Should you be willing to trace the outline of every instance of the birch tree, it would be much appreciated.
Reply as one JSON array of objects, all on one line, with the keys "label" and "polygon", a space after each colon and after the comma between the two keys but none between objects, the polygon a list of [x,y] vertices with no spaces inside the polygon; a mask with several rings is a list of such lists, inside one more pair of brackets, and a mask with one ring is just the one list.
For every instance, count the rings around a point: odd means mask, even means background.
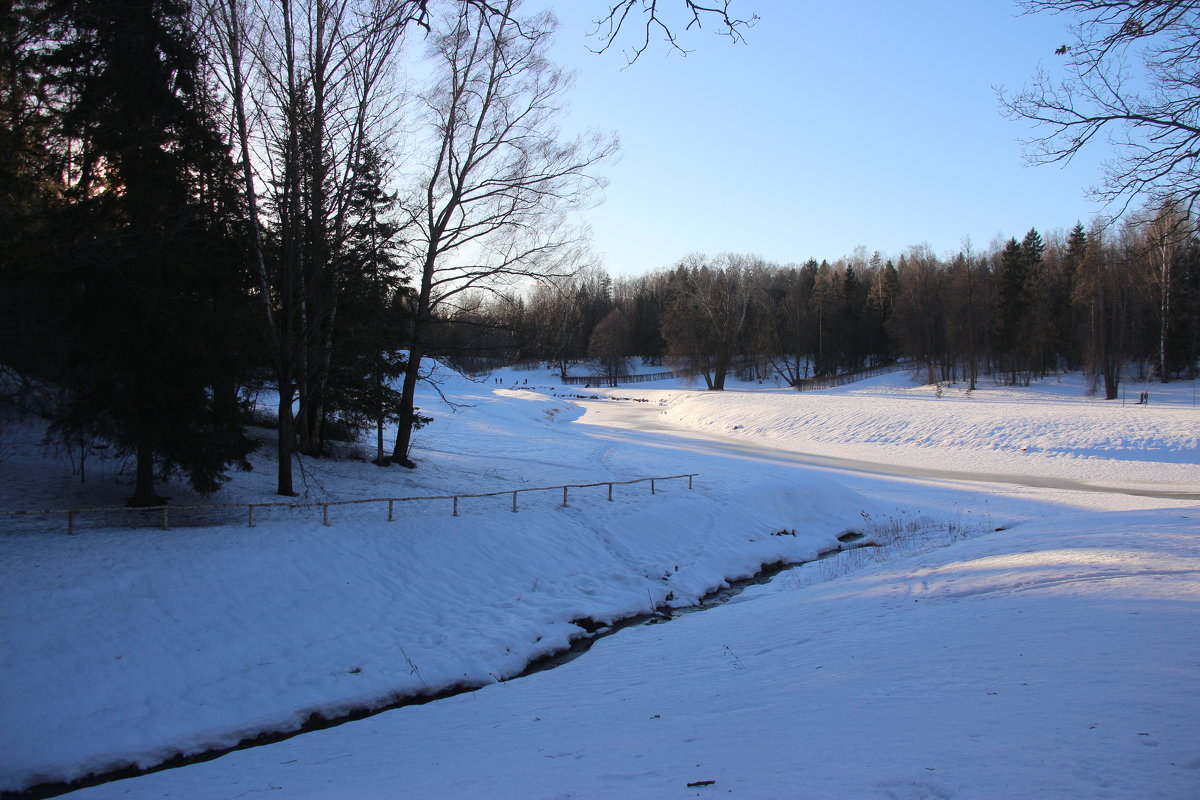
[{"label": "birch tree", "polygon": [[520,18],[516,0],[497,2],[495,15],[465,2],[431,38],[431,56],[434,66],[432,88],[421,97],[432,144],[409,205],[411,254],[419,272],[409,334],[409,356],[401,390],[398,431],[391,460],[413,468],[410,450],[415,415],[414,398],[426,349],[428,329],[439,310],[448,309],[463,292],[497,291],[516,282],[553,278],[569,272],[576,260],[580,235],[566,224],[565,213],[585,204],[602,182],[591,170],[616,151],[616,140],[593,133],[563,141],[555,124],[563,111],[563,98],[571,83],[568,75],[547,61],[547,52],[556,23],[551,14]]},{"label": "birch tree", "polygon": [[392,75],[396,70],[403,30],[419,7],[407,0],[207,0],[201,22],[219,64],[218,77],[226,93],[232,117],[232,138],[240,158],[253,267],[278,397],[277,493],[293,495],[292,460],[297,443],[303,452],[320,453],[340,294],[351,259],[344,257],[353,223],[355,188],[371,160],[367,153],[388,149],[387,126],[394,111]]}]

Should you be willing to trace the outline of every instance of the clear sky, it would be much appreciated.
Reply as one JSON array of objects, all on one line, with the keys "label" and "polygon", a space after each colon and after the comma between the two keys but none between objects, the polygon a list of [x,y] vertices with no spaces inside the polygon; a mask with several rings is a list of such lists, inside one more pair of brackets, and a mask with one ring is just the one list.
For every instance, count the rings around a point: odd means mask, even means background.
[{"label": "clear sky", "polygon": [[[1099,182],[1100,150],[1066,167],[1024,167],[1019,140],[1033,129],[1002,116],[994,88],[1020,89],[1040,66],[1056,68],[1055,47],[1068,41],[1067,18],[1023,15],[1014,0],[735,0],[734,11],[762,17],[741,45],[712,34],[712,27],[681,37],[691,52],[684,58],[659,42],[628,68],[621,51],[594,56],[590,21],[607,9],[607,0],[559,0],[549,3],[562,22],[555,54],[560,63],[578,71],[567,126],[617,132],[623,145],[619,161],[602,168],[610,181],[604,204],[587,213],[597,252],[612,275],[634,275],[669,266],[690,252],[749,252],[779,263],[839,258],[862,246],[894,257],[913,244],[928,244],[939,256],[958,251],[966,237],[980,250],[998,236],[1020,238],[1031,226],[1045,232],[1087,222],[1102,210],[1084,191]],[[659,1],[673,12],[680,0]],[[548,5],[528,0],[528,11]]]}]

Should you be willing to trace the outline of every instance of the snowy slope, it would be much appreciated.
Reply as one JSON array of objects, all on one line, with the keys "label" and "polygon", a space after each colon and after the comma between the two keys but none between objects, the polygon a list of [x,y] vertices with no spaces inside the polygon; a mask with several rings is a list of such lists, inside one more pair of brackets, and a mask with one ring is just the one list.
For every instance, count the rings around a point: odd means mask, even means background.
[{"label": "snowy slope", "polygon": [[[838,544],[836,537],[859,522],[855,494],[815,476],[803,484],[767,479],[733,490],[702,474],[691,492],[683,480],[616,488],[610,504],[604,487],[575,491],[568,508],[561,508],[561,493],[523,494],[518,515],[507,497],[461,501],[461,517],[452,517],[448,502],[404,505],[390,524],[383,505],[334,508],[332,527],[323,527],[318,510],[273,521],[265,510],[253,530],[235,512],[227,526],[160,529],[90,529],[65,537],[59,517],[2,538],[4,647],[0,655],[0,788],[73,778],[134,763],[148,767],[174,755],[228,746],[262,731],[294,729],[313,711],[332,717],[351,708],[460,684],[481,685],[519,673],[528,661],[563,647],[582,630],[573,619],[613,620],[664,605],[687,605],[727,580],[753,574],[763,563],[807,560]],[[682,470],[643,473],[605,466],[611,446],[569,431],[566,421],[579,410],[526,391],[503,390],[480,397],[480,385],[463,383],[452,396],[462,407],[446,419],[429,467],[412,472],[351,462],[309,465],[310,500],[471,492],[676,474]],[[36,482],[26,460],[24,474],[8,463],[6,480]],[[220,500],[246,499],[251,491],[237,483]]]},{"label": "snowy slope", "polygon": [[1200,650],[1200,562],[1195,513],[1125,512],[1035,523],[925,554],[897,558],[832,581],[801,588],[785,580],[763,588],[751,599],[661,625],[624,631],[563,668],[425,706],[396,710],[368,720],[196,765],[79,792],[81,798],[244,797],[264,793],[293,798],[678,798],[720,796],[751,798],[1194,798],[1200,791],[1200,684],[1196,680]]},{"label": "snowy slope", "polygon": [[[396,796],[397,749],[413,760],[401,770],[417,797],[474,797],[491,783],[502,796],[673,796],[692,751],[730,766],[743,796],[786,796],[787,780],[816,780],[813,796],[933,796],[944,789],[981,797],[1014,796],[993,774],[1008,756],[1030,759],[1066,729],[1059,708],[1039,723],[1028,716],[1055,696],[1115,704],[1130,726],[1142,697],[1173,692],[1180,712],[1197,710],[1188,660],[1200,665],[1200,648],[1173,627],[1195,618],[1195,502],[826,472],[779,457],[791,450],[958,464],[986,473],[1011,468],[1200,492],[1192,386],[1177,384],[1147,407],[1123,407],[1084,397],[1079,380],[971,393],[912,386],[899,377],[808,395],[749,386],[719,395],[668,385],[599,391],[557,386],[550,373],[506,371],[477,383],[446,373],[439,386],[454,408],[429,393],[420,403],[437,420],[417,437],[418,470],[382,469],[358,461],[305,462],[306,501],[477,492],[699,472],[695,490],[682,481],[622,487],[573,491],[567,509],[556,492],[522,495],[519,515],[507,497],[464,501],[459,518],[443,503],[406,504],[393,524],[380,506],[335,507],[332,527],[320,525],[320,511],[265,514],[258,527],[200,526],[168,532],[85,523],[78,537],[62,536],[61,519],[23,520],[0,539],[0,788],[14,788],[226,745],[259,731],[294,727],[313,710],[326,714],[460,683],[495,683],[582,631],[572,620],[612,620],[665,603],[680,606],[766,562],[808,560],[853,528],[896,543],[889,550],[861,550],[787,574],[731,606],[605,640],[582,659],[556,671],[202,765],[94,790],[94,796],[236,797],[254,786],[288,784],[287,796]],[[1008,685],[1024,674],[1001,645],[1040,641],[1037,702],[1002,714],[963,741],[987,742],[992,771],[963,766],[973,745],[945,741],[946,763],[960,766],[949,784],[899,768],[917,747],[902,733],[931,704],[960,728],[994,707],[974,705],[979,681]],[[95,465],[87,484],[28,445],[0,464],[1,499],[10,509],[117,503],[128,490],[110,464]],[[1031,790],[1045,776],[1088,795],[1123,739],[1093,750],[1086,738],[1064,743],[1064,754],[1095,765],[1072,772],[1048,758],[1021,786]],[[674,696],[673,737],[648,742],[653,769],[633,745],[656,731],[618,725],[628,704],[643,705]],[[491,726],[470,720],[471,708],[504,717],[574,692],[558,725]],[[883,766],[874,784],[796,756],[867,752]],[[214,498],[226,502],[269,500],[271,471],[265,459]],[[1200,762],[1174,745],[1197,730],[1171,718],[1146,769]],[[675,427],[746,444],[737,458],[676,434],[638,430],[642,423]],[[811,650],[824,662],[863,652],[862,661],[812,683],[804,666]],[[541,754],[555,741],[578,743],[583,766],[551,767]],[[1162,784],[1162,797],[1188,797],[1198,771],[1192,767]],[[1103,630],[1123,631],[1134,616],[1139,626],[1113,647],[1101,642]],[[356,730],[386,732],[378,752],[354,738]],[[368,755],[328,769],[329,748]],[[750,778],[788,752],[798,766]],[[1107,775],[1143,769],[1127,752]],[[921,736],[948,736],[955,728],[920,722]],[[776,643],[781,632],[812,627],[820,630]],[[615,773],[587,754],[611,751]],[[295,763],[293,778],[274,771],[277,762]],[[1115,797],[1140,795],[1118,781]]]}]

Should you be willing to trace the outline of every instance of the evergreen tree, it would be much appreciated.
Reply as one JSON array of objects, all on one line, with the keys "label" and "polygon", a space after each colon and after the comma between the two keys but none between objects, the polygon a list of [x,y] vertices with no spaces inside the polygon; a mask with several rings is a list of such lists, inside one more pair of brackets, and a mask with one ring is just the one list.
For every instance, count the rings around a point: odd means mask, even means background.
[{"label": "evergreen tree", "polygon": [[998,348],[1003,358],[1002,366],[1012,384],[1018,382],[1018,374],[1024,367],[1026,321],[1028,306],[1028,280],[1029,276],[1027,251],[1012,237],[1001,255],[998,282],[998,302],[996,339]]},{"label": "evergreen tree", "polygon": [[1040,235],[1032,228],[1022,242],[1021,249],[1026,275],[1026,357],[1029,368],[1041,377],[1059,368],[1062,316],[1067,304],[1067,298],[1059,260],[1045,258],[1046,248]]},{"label": "evergreen tree", "polygon": [[842,292],[840,313],[841,341],[841,364],[846,371],[855,371],[862,368],[864,359],[865,332],[863,328],[863,319],[865,304],[865,290],[853,267],[848,266],[844,275],[841,288]]},{"label": "evergreen tree", "polygon": [[1079,334],[1087,329],[1078,312],[1078,308],[1074,301],[1078,281],[1082,279],[1087,251],[1087,235],[1082,223],[1077,223],[1068,236],[1067,245],[1063,258],[1062,267],[1066,305],[1062,313],[1062,329],[1065,355],[1068,369],[1078,369],[1082,362],[1082,348]]},{"label": "evergreen tree", "polygon": [[40,61],[49,36],[49,17],[44,1],[0,0],[0,237],[0,363],[27,375],[44,374],[59,336],[59,329],[52,323],[60,314],[50,301],[50,288],[57,282],[47,268],[47,244],[60,234],[55,228],[62,203],[61,160],[55,152],[55,115],[40,79]]},{"label": "evergreen tree", "polygon": [[1173,299],[1168,312],[1164,370],[1166,376],[1194,378],[1200,365],[1200,291],[1200,239],[1192,235],[1176,252],[1172,270],[1173,288]]},{"label": "evergreen tree", "polygon": [[812,311],[815,319],[816,343],[814,354],[814,375],[820,376],[836,374],[840,355],[841,328],[839,323],[841,296],[840,277],[826,261],[822,261],[816,271],[812,294]]},{"label": "evergreen tree", "polygon": [[398,202],[395,195],[384,190],[384,163],[377,150],[367,147],[349,195],[351,223],[337,269],[344,276],[338,305],[341,317],[330,367],[327,410],[352,429],[375,428],[377,452],[376,463],[383,465],[390,463],[384,450],[383,435],[385,424],[396,421],[400,397],[393,384],[402,375],[406,361],[403,354],[409,287],[405,286],[397,252],[400,230],[391,216]]},{"label": "evergreen tree", "polygon": [[63,135],[80,149],[56,257],[59,287],[55,301],[63,311],[65,347],[57,376],[69,396],[56,428],[67,436],[86,430],[103,436],[137,459],[133,505],[160,504],[154,485],[157,472],[182,471],[199,492],[215,491],[230,464],[243,465],[252,446],[243,434],[233,393],[239,365],[228,356],[236,350],[227,315],[240,296],[227,288],[241,285],[241,254],[233,239],[238,226],[232,167],[211,115],[200,70],[200,56],[188,23],[189,5],[177,0],[77,0],[56,6],[58,44],[46,60],[55,91],[63,100]]}]

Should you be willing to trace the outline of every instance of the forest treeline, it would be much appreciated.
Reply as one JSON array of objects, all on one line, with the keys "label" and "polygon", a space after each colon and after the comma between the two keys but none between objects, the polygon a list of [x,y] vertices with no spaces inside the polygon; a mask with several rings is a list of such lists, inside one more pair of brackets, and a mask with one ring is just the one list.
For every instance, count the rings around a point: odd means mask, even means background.
[{"label": "forest treeline", "polygon": [[[789,383],[908,358],[936,381],[1021,380],[1063,369],[1085,368],[1113,398],[1128,365],[1164,380],[1195,373],[1200,342],[1200,245],[1190,207],[1164,201],[1136,220],[1042,239],[1035,231],[986,251],[942,259],[927,249],[780,266],[746,255],[692,256],[647,276],[615,280],[587,264],[586,237],[570,221],[603,182],[596,170],[617,148],[614,138],[588,132],[565,140],[557,124],[571,80],[546,57],[556,23],[550,14],[526,14],[516,0],[0,0],[0,390],[5,401],[48,417],[53,440],[81,454],[103,449],[130,457],[135,472],[134,505],[161,503],[155,487],[165,476],[182,475],[199,491],[214,491],[256,446],[248,387],[275,391],[277,492],[290,496],[295,453],[323,456],[337,437],[374,431],[377,463],[410,465],[411,432],[425,420],[413,402],[426,356],[462,363],[542,361],[561,369],[586,358],[616,376],[635,358],[679,366],[720,390],[728,374],[777,375]],[[422,49],[421,86],[402,94],[400,76]],[[661,25],[655,5],[600,4],[643,16],[647,30]],[[609,16],[609,44],[627,15]],[[702,4],[684,3],[695,14],[714,13]]]},{"label": "forest treeline", "polygon": [[1195,377],[1200,356],[1200,243],[1193,221],[1170,206],[1119,226],[1081,226],[1045,238],[1035,229],[978,253],[966,249],[944,259],[925,246],[913,247],[893,259],[860,248],[853,257],[780,266],[746,254],[690,255],[673,266],[648,275],[614,280],[598,269],[537,287],[532,293],[484,304],[464,317],[460,343],[447,347],[447,355],[467,349],[470,331],[491,330],[490,346],[510,359],[548,362],[564,372],[569,363],[590,359],[609,377],[628,371],[631,359],[669,364],[702,378],[708,389],[722,389],[726,375],[735,371],[747,378],[777,378],[793,386],[813,376],[826,376],[904,360],[930,382],[963,382],[972,389],[985,377],[991,382],[1020,383],[1065,370],[1083,370],[1094,378],[1100,395],[1116,399],[1121,379],[1131,370],[1137,379]]}]

